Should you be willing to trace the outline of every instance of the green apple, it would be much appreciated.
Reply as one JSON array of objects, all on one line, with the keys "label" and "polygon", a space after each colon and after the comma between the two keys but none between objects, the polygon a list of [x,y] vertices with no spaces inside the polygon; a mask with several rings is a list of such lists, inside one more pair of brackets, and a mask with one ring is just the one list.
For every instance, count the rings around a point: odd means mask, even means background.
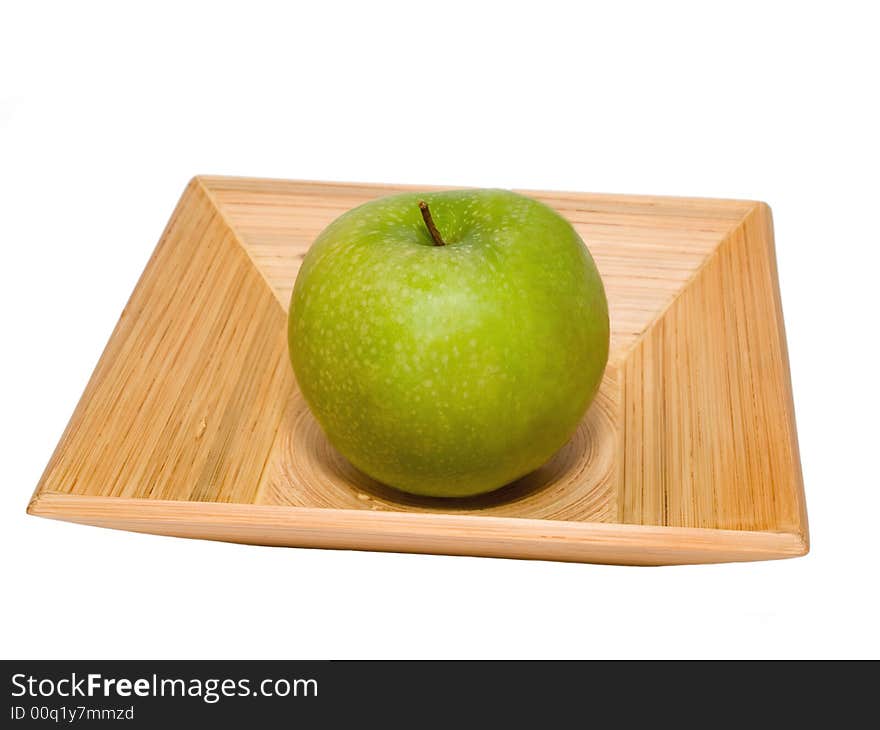
[{"label": "green apple", "polygon": [[500,189],[398,194],[366,203],[340,216],[319,235],[304,260],[293,291],[289,315],[289,350],[299,388],[333,446],[360,470],[384,484],[419,495],[458,497],[492,491],[540,467],[571,437],[598,388],[609,354],[608,306],[600,276],[584,243],[568,221],[535,199]]}]

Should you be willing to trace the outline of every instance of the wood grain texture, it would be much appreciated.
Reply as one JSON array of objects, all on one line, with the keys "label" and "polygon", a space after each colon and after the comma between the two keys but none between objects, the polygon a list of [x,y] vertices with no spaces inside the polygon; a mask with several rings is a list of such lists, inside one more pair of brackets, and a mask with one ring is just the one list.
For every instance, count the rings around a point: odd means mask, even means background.
[{"label": "wood grain texture", "polygon": [[564,214],[587,241],[607,288],[612,328],[611,356],[599,394],[575,437],[544,468],[495,493],[465,500],[440,500],[402,495],[361,475],[331,448],[302,400],[289,367],[286,350],[286,309],[295,275],[311,241],[334,217],[364,202],[408,187],[202,177],[189,184],[109,343],[28,508],[34,514],[125,529],[261,543],[648,564],[790,557],[807,552],[808,535],[769,210],[762,203],[526,191]]},{"label": "wood grain texture", "polygon": [[737,531],[558,521],[507,517],[303,508],[219,503],[203,503],[92,497],[47,493],[40,497],[39,512],[41,516],[103,527],[172,536],[265,545],[464,555],[647,566],[763,560],[796,557],[804,553],[805,545],[798,535],[775,532]]},{"label": "wood grain texture", "polygon": [[781,312],[775,268],[769,207],[757,203],[714,251],[690,283],[632,350],[624,368],[623,472],[620,521],[628,523],[749,530],[793,530],[806,538],[806,519]]},{"label": "wood grain texture", "polygon": [[156,250],[119,321],[105,351],[45,473],[42,489],[83,495],[207,501],[252,502],[285,405],[278,397],[293,390],[294,381],[286,360],[285,315],[198,181],[189,184]]}]

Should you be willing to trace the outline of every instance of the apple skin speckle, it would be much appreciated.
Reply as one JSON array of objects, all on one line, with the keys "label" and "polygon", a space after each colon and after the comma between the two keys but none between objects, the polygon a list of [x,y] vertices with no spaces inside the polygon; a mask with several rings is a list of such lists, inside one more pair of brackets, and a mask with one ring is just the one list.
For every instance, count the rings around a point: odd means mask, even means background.
[{"label": "apple skin speckle", "polygon": [[[289,315],[290,356],[300,390],[333,445],[359,469],[384,484],[415,494],[445,497],[467,496],[494,490],[540,467],[570,438],[597,391],[609,355],[609,309],[600,276],[584,243],[566,219],[538,201],[502,189],[399,194],[369,202],[342,215],[320,234],[306,256],[294,286]],[[424,199],[446,246],[435,246],[417,204]]]}]

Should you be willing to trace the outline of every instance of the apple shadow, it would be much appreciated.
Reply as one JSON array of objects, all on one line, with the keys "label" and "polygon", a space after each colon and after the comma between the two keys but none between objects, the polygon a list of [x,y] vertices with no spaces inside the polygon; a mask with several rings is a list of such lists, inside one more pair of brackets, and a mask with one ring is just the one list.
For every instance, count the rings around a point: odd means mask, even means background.
[{"label": "apple shadow", "polygon": [[494,491],[469,497],[431,497],[410,494],[385,485],[362,473],[333,447],[301,398],[293,397],[286,413],[268,487],[264,492],[264,499],[272,503],[312,507],[445,513],[476,513],[547,519],[574,519],[599,521],[610,519],[616,511],[615,495],[616,483],[615,459],[617,439],[606,405],[600,397],[590,409],[571,439],[542,466],[530,473]]},{"label": "apple shadow", "polygon": [[568,448],[564,447],[546,463],[534,471],[506,485],[487,493],[466,497],[434,497],[411,494],[383,484],[364,474],[336,451],[337,460],[344,462],[347,467],[345,477],[351,480],[352,472],[357,473],[357,488],[371,497],[387,503],[409,507],[441,512],[485,510],[519,501],[538,493],[555,482],[558,475],[567,469],[570,455],[566,454]]}]

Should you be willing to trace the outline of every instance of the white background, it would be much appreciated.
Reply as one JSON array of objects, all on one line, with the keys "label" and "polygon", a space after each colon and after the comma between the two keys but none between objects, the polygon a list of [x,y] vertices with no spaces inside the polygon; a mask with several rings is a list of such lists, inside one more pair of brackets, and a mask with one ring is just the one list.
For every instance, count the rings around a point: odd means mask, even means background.
[{"label": "white background", "polygon": [[[869,3],[605,3],[469,2],[225,4],[79,3],[4,2],[0,11],[0,375],[3,475],[0,511],[0,652],[5,658],[676,657],[879,657],[877,568],[880,521],[877,316],[880,215],[877,21]],[[813,548],[804,559],[764,563],[648,569],[501,560],[250,547],[115,532],[26,517],[25,506],[131,290],[187,180],[196,173],[766,199],[773,208]]]}]

